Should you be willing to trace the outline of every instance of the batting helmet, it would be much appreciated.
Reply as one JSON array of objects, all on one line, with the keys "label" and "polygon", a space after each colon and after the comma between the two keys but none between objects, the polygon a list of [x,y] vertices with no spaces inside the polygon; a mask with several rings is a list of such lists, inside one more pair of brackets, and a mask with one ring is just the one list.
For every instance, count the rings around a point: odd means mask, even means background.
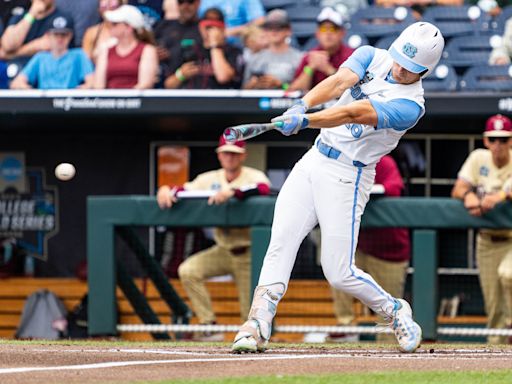
[{"label": "batting helmet", "polygon": [[426,76],[434,69],[441,57],[444,47],[444,39],[439,29],[431,23],[425,22],[417,22],[406,28],[392,44],[389,51],[394,61],[407,70],[414,73],[420,73],[425,72],[422,77]]}]

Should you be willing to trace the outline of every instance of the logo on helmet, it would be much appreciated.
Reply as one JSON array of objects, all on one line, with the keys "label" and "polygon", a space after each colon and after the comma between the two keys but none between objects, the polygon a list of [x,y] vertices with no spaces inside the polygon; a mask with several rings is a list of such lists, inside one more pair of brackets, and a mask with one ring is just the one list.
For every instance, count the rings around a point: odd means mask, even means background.
[{"label": "logo on helmet", "polygon": [[403,45],[402,51],[403,53],[410,58],[414,58],[417,52],[417,48],[413,45],[411,43],[407,43]]}]

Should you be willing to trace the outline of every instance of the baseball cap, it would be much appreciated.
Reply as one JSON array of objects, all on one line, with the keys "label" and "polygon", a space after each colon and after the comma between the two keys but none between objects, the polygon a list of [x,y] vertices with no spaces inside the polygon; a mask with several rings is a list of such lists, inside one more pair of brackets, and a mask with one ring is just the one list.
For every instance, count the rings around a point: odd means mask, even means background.
[{"label": "baseball cap", "polygon": [[486,123],[486,127],[483,135],[486,137],[512,137],[512,121],[507,117],[500,114],[492,116],[488,119]]},{"label": "baseball cap", "polygon": [[224,152],[241,153],[245,153],[246,151],[246,145],[245,141],[237,141],[232,143],[228,143],[224,137],[222,134],[219,140],[219,144],[216,150],[217,153]]},{"label": "baseball cap", "polygon": [[114,10],[104,12],[105,19],[111,22],[116,23],[125,23],[129,25],[135,29],[140,29],[145,27],[144,17],[137,7],[130,5],[123,5]]},{"label": "baseball cap", "polygon": [[206,10],[202,18],[199,23],[203,27],[212,27],[223,28],[225,27],[224,18],[224,13],[219,9],[214,7]]},{"label": "baseball cap", "polygon": [[317,23],[320,24],[326,21],[330,22],[339,27],[343,27],[343,18],[341,14],[330,7],[326,7],[322,9],[317,18]]},{"label": "baseball cap", "polygon": [[290,23],[287,12],[282,9],[274,9],[268,13],[263,24],[262,23],[262,28],[286,28],[290,27]]},{"label": "baseball cap", "polygon": [[73,32],[73,19],[65,15],[61,15],[56,17],[51,21],[51,26],[48,31],[56,33]]}]

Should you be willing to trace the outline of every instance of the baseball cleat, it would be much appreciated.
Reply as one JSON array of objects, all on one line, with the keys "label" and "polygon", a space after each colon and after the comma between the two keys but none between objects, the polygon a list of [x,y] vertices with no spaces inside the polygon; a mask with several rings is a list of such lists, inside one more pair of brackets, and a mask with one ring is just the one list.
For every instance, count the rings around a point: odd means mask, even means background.
[{"label": "baseball cleat", "polygon": [[248,353],[263,352],[266,350],[267,340],[261,337],[259,330],[259,326],[258,321],[252,319],[244,323],[235,337],[233,344],[231,349],[233,353]]},{"label": "baseball cleat", "polygon": [[411,307],[404,299],[397,299],[393,313],[392,321],[390,325],[394,332],[398,343],[400,351],[407,353],[412,353],[418,348],[421,342],[422,334],[421,327],[413,320]]}]

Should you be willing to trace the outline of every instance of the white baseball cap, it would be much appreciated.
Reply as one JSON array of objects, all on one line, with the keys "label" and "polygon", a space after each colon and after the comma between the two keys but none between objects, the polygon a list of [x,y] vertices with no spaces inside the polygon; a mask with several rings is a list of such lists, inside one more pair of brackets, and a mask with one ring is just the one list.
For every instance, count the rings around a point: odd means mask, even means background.
[{"label": "white baseball cap", "polygon": [[322,9],[317,18],[317,21],[319,24],[323,22],[328,21],[339,27],[343,27],[343,18],[341,14],[332,8],[330,7],[326,7]]},{"label": "white baseball cap", "polygon": [[145,23],[144,18],[142,14],[137,7],[130,5],[123,5],[113,10],[104,12],[105,19],[111,22],[116,23],[125,23],[129,25],[135,29],[140,29],[145,27]]}]

